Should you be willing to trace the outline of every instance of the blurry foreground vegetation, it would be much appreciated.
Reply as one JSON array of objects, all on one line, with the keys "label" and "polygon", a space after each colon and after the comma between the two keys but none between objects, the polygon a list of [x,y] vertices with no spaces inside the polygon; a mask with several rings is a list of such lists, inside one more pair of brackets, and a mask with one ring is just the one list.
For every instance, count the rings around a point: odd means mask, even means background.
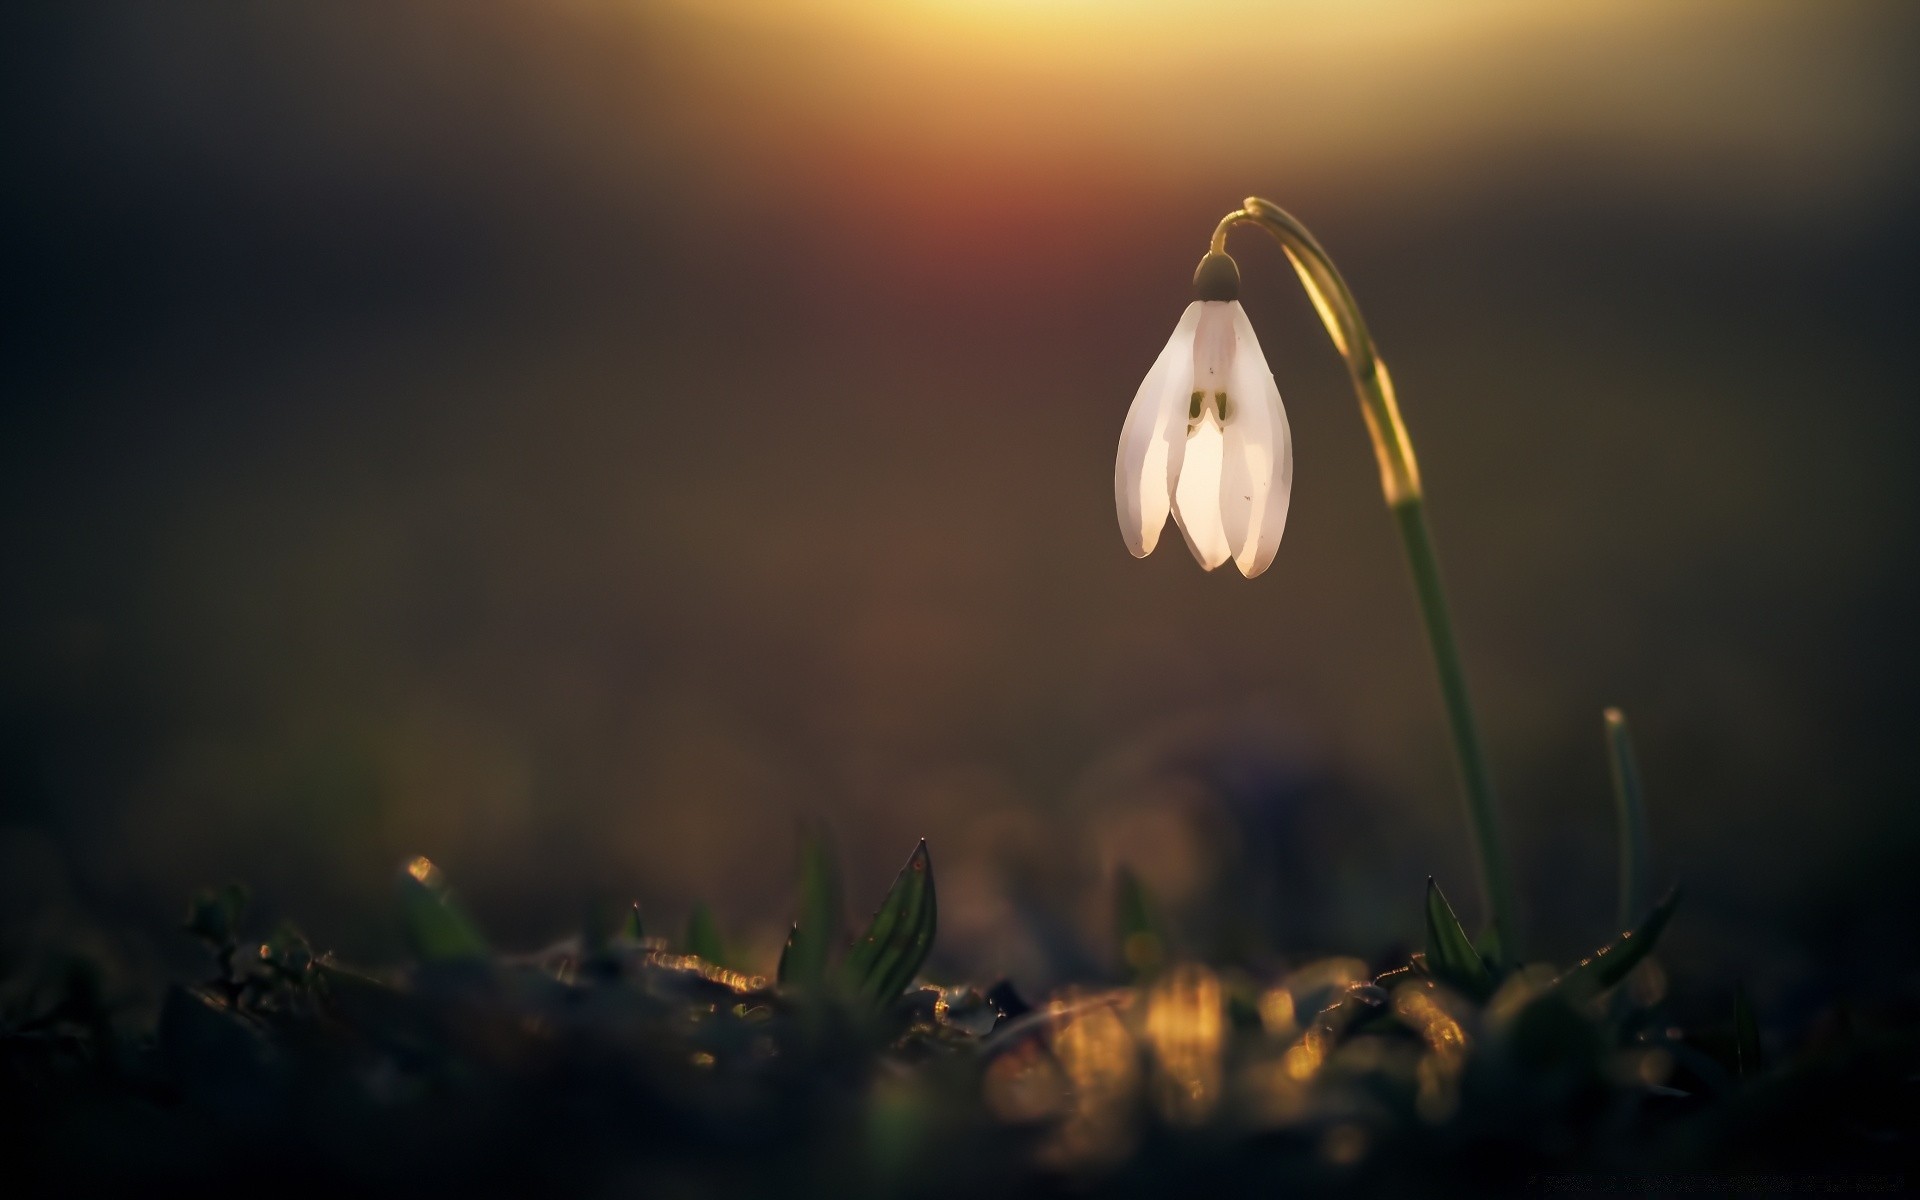
[{"label": "blurry foreground vegetation", "polygon": [[742,972],[702,909],[674,939],[646,930],[640,913],[595,913],[582,932],[533,955],[493,951],[425,858],[402,868],[399,905],[415,961],[384,972],[338,962],[286,926],[262,940],[245,926],[245,889],[203,892],[187,924],[213,955],[206,978],[168,990],[155,1028],[128,1028],[107,1009],[95,971],[77,957],[54,980],[13,979],[0,1037],[0,1093],[13,1146],[8,1174],[58,1192],[327,1194],[754,1195],[1488,1194],[1509,1191],[1899,1191],[1920,1134],[1920,1024],[1837,1013],[1771,1060],[1752,1010],[1738,992],[1722,1021],[1691,1029],[1672,1025],[1663,973],[1649,952],[1677,905],[1670,895],[1632,933],[1572,968],[1513,967],[1467,938],[1437,886],[1428,886],[1426,951],[1385,966],[1345,957],[1306,962],[1265,979],[1179,959],[1144,887],[1123,872],[1116,901],[1116,953],[1132,983],[1023,999],[1016,980],[942,986],[916,978],[937,927],[932,861],[924,844],[906,864],[864,932],[848,938],[835,864],[816,840],[806,846],[793,932],[771,977]]}]

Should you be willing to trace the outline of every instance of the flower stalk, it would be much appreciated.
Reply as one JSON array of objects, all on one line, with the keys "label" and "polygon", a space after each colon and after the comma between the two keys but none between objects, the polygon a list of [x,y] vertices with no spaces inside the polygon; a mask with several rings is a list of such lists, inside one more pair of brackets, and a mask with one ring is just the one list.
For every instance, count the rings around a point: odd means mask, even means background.
[{"label": "flower stalk", "polygon": [[1287,255],[1350,373],[1378,462],[1383,493],[1400,532],[1447,714],[1474,846],[1482,898],[1501,956],[1513,960],[1519,948],[1513,885],[1498,816],[1491,774],[1474,714],[1427,518],[1419,469],[1387,369],[1380,360],[1351,292],[1319,242],[1291,215],[1263,198],[1251,197],[1220,221],[1211,240],[1211,253],[1223,254],[1229,229],[1238,224],[1254,224],[1271,235]]}]

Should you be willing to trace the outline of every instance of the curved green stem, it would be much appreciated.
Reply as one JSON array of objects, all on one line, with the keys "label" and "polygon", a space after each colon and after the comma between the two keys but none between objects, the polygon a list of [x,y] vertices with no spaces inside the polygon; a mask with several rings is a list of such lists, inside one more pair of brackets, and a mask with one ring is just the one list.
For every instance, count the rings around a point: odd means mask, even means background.
[{"label": "curved green stem", "polygon": [[1417,459],[1399,411],[1390,376],[1378,356],[1353,296],[1323,248],[1295,218],[1266,200],[1252,196],[1220,222],[1212,238],[1211,250],[1223,253],[1228,229],[1242,223],[1257,225],[1275,238],[1293,265],[1335,345],[1346,362],[1376,454],[1383,492],[1400,531],[1446,708],[1474,844],[1482,896],[1493,930],[1506,957],[1517,956],[1519,944],[1512,880],[1497,813],[1492,779],[1473,711],[1427,519]]}]

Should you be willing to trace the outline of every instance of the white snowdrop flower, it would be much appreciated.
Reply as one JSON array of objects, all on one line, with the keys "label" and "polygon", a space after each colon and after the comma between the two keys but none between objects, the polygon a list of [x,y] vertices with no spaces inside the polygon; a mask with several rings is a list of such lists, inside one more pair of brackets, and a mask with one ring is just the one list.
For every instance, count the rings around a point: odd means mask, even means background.
[{"label": "white snowdrop flower", "polygon": [[1153,551],[1170,511],[1197,561],[1208,571],[1231,559],[1247,579],[1260,575],[1273,560],[1285,526],[1292,482],[1292,438],[1278,390],[1247,316],[1238,301],[1238,271],[1232,259],[1218,251],[1205,257],[1195,275],[1196,295],[1137,392],[1122,429],[1115,467],[1115,500],[1123,538],[1135,558]]}]

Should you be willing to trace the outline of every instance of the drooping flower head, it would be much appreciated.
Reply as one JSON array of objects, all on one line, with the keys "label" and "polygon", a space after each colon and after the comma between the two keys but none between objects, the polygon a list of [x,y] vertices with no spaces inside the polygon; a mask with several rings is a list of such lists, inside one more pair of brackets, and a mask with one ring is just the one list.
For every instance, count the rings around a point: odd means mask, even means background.
[{"label": "drooping flower head", "polygon": [[1261,574],[1272,562],[1285,526],[1292,479],[1292,439],[1278,390],[1246,314],[1238,301],[1238,269],[1229,256],[1216,251],[1205,256],[1195,274],[1195,297],[1138,390],[1123,425],[1115,467],[1115,499],[1123,538],[1134,557],[1144,557],[1155,548],[1170,511],[1197,561],[1208,571],[1231,559],[1247,579]]}]

